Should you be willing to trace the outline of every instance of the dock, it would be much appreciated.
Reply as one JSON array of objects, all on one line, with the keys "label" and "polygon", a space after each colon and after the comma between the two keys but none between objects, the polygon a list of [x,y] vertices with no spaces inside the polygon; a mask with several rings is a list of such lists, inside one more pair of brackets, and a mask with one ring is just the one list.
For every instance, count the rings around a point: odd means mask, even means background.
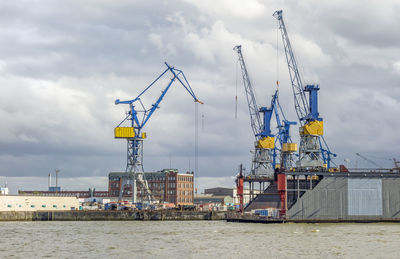
[{"label": "dock", "polygon": [[113,211],[100,210],[96,211],[90,211],[79,210],[75,211],[14,211],[0,212],[0,222],[3,221],[134,221],[132,220],[141,221],[168,221],[175,220],[179,221],[194,220],[224,220],[226,216],[225,212],[209,211],[187,211],[165,210],[134,211],[125,210]]}]

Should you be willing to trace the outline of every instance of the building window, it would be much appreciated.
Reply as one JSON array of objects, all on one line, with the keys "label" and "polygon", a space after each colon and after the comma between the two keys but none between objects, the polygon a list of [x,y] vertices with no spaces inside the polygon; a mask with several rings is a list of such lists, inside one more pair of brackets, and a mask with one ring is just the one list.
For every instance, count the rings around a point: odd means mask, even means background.
[{"label": "building window", "polygon": [[12,206],[13,205],[8,205],[7,207],[11,208]]},{"label": "building window", "polygon": [[29,207],[34,208],[35,208],[35,205],[32,205]]},{"label": "building window", "polygon": [[42,205],[43,208],[47,207],[45,206],[47,205]]},{"label": "building window", "polygon": [[63,208],[66,208],[66,205],[63,205]]},{"label": "building window", "polygon": [[57,208],[57,205],[53,205],[53,208]]}]

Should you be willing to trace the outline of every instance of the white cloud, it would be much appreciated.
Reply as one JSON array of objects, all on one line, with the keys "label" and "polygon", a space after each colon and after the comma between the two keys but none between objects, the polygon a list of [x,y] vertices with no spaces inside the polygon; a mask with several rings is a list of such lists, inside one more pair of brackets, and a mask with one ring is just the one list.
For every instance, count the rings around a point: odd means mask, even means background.
[{"label": "white cloud", "polygon": [[216,17],[221,16],[232,16],[238,18],[253,19],[264,14],[265,9],[264,5],[257,0],[239,1],[241,0],[222,0],[218,1],[206,0],[202,1],[190,0],[184,0],[187,2],[199,8],[201,12],[205,13],[210,14]]},{"label": "white cloud", "polygon": [[161,49],[163,46],[163,44],[161,35],[159,35],[154,33],[150,33],[149,36],[150,42],[155,45],[158,49]]},{"label": "white cloud", "polygon": [[400,61],[396,61],[398,62],[393,63],[393,67],[395,71],[400,72]]}]

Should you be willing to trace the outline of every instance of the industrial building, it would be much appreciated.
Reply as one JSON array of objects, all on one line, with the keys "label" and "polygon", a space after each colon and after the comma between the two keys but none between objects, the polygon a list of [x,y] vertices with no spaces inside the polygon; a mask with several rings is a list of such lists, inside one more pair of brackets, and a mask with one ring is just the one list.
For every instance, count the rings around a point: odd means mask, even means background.
[{"label": "industrial building", "polygon": [[210,207],[227,206],[233,206],[234,204],[234,188],[218,187],[214,187],[216,188],[212,188],[204,189],[204,194],[196,194],[194,197],[194,204],[198,207],[202,207],[206,206]]},{"label": "industrial building", "polygon": [[94,189],[90,189],[87,191],[52,191],[26,190],[19,190],[18,193],[19,195],[40,196],[48,196],[67,197],[88,198],[94,197],[98,197],[105,198],[109,197],[109,192],[107,191],[95,191]]},{"label": "industrial building", "polygon": [[218,196],[210,194],[198,194],[194,196],[194,205],[196,205],[196,207],[206,207],[204,206],[210,207],[233,206],[233,200],[232,196],[228,195],[225,196],[221,195]]},{"label": "industrial building", "polygon": [[[377,172],[337,172],[333,173],[315,172],[284,172],[286,178],[282,184],[273,183],[261,194],[257,195],[249,204],[246,208],[247,211],[258,209],[275,208],[286,212],[286,219],[290,220],[313,221],[323,220],[340,221],[359,221],[400,220],[400,194],[399,190],[400,182],[400,176],[398,172],[393,172],[381,170]],[[285,203],[281,202],[282,191],[284,193],[285,199]]]},{"label": "industrial building", "polygon": [[[173,203],[176,205],[193,205],[194,174],[188,172],[184,174],[179,173],[177,169],[164,169],[157,172],[147,172],[143,173],[143,177],[147,184],[153,200],[160,203],[163,202]],[[116,197],[120,196],[120,189],[122,184],[124,184],[122,197],[128,198],[132,198],[132,184],[135,177],[133,173],[119,172],[109,172],[109,195],[112,197]],[[137,188],[137,195],[138,199],[143,199],[144,191],[139,184]]]},{"label": "industrial building", "polygon": [[217,187],[213,188],[204,189],[204,194],[210,194],[214,196],[229,196],[233,197],[234,190],[235,188]]},{"label": "industrial building", "polygon": [[36,196],[14,195],[0,195],[0,211],[51,211],[74,210],[79,209],[79,201],[77,197],[62,197]]},{"label": "industrial building", "polygon": [[[213,188],[204,189],[204,195],[196,195],[195,198],[195,203],[200,203],[204,201],[204,202],[211,201],[210,197],[215,198],[224,199],[228,201],[234,205],[239,205],[240,203],[240,198],[237,194],[237,188],[217,187]],[[252,196],[256,197],[255,196],[262,192],[263,191],[257,190],[252,190],[251,196],[250,193],[250,189],[244,189],[243,192],[243,203],[247,205],[250,201]],[[228,196],[231,197],[233,201],[229,201],[229,199],[224,198]]]}]

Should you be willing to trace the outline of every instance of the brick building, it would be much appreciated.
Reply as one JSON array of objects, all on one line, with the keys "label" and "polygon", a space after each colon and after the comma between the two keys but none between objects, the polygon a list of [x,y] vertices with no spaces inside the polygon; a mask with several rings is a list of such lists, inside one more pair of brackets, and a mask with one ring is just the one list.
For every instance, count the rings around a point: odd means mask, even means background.
[{"label": "brick building", "polygon": [[[157,172],[145,172],[144,177],[147,182],[153,197],[156,201],[173,203],[176,205],[193,205],[193,197],[194,177],[192,173],[187,173],[183,174],[179,173],[177,169],[164,169]],[[132,197],[132,188],[133,174],[122,172],[111,172],[109,175],[109,193],[111,197],[119,197],[120,186],[124,180],[127,180],[123,192],[123,197]],[[138,190],[137,195],[139,201],[143,195],[140,185],[136,185]]]}]

